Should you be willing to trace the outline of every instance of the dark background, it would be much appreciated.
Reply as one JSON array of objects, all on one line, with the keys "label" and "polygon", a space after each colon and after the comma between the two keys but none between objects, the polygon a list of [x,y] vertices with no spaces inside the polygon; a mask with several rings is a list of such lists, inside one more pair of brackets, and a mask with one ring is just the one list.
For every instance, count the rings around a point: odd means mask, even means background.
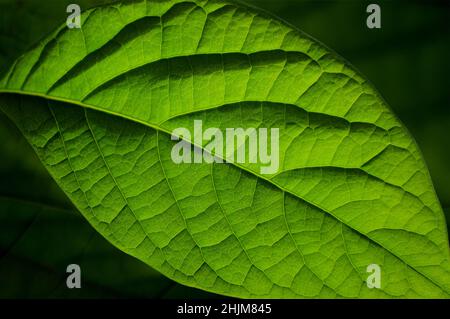
[{"label": "dark background", "polygon": [[[450,12],[449,1],[422,1],[296,0],[244,0],[284,19],[320,41],[342,56],[371,81],[417,140],[430,170],[435,187],[450,224],[450,96],[449,92],[450,52]],[[72,206],[42,166],[30,147],[12,123],[0,111],[0,298],[112,298],[157,298],[218,297],[208,293],[178,285],[165,278],[147,266],[113,247],[97,234]],[[107,0],[0,0],[0,72],[4,72],[16,57],[66,19],[66,5],[75,2],[85,9],[93,5],[111,2]],[[68,290],[65,284],[67,264],[80,264],[82,271],[82,289]],[[382,29],[371,29],[366,28],[366,8],[369,3],[380,4],[382,13]]]}]

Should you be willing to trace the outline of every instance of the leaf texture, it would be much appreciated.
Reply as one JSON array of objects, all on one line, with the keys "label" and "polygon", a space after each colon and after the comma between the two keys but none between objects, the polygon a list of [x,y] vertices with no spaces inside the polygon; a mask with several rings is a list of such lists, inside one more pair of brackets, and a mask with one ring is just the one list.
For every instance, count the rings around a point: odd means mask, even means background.
[{"label": "leaf texture", "polygon": [[[444,216],[436,196],[426,167],[414,140],[371,85],[345,62],[320,44],[283,22],[257,10],[224,1],[178,1],[130,1],[96,8],[82,13],[82,29],[72,31],[63,26],[18,60],[0,82],[1,107],[15,122],[30,142],[53,177],[91,224],[113,244],[180,283],[229,296],[273,298],[414,298],[423,297],[448,298],[450,291],[450,270],[448,240]],[[170,156],[174,141],[169,137],[173,129],[181,127],[192,128],[194,120],[202,120],[205,127],[280,128],[280,170],[278,174],[260,175],[260,164],[174,164]],[[377,263],[382,269],[381,289],[368,289],[366,266]]]}]

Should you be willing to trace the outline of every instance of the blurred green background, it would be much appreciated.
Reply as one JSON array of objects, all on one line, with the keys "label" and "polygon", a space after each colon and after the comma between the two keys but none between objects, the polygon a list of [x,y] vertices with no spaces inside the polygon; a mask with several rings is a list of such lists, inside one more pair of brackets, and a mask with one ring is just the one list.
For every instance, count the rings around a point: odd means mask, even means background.
[{"label": "blurred green background", "polygon": [[[411,132],[421,147],[441,203],[450,222],[450,96],[449,92],[450,54],[450,1],[418,1],[300,0],[241,0],[279,16],[320,41],[346,59],[371,81]],[[30,147],[12,123],[0,112],[0,298],[216,298],[217,296],[173,283],[139,261],[119,251],[97,234],[72,206],[42,166]],[[4,72],[16,57],[66,19],[66,5],[75,2],[85,9],[94,5],[111,2],[107,0],[0,0],[0,72]],[[82,289],[68,290],[65,285],[67,264],[78,263],[82,270]],[[369,3],[380,4],[382,12],[382,29],[368,29],[366,25],[366,8]]]}]

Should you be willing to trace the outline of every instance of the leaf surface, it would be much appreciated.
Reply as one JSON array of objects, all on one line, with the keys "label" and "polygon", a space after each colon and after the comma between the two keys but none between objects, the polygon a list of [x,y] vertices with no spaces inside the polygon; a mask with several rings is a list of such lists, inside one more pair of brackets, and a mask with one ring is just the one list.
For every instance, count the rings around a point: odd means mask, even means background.
[{"label": "leaf surface", "polygon": [[[178,282],[213,292],[240,297],[448,297],[450,290],[449,248],[444,216],[419,150],[411,136],[374,89],[346,63],[314,40],[282,22],[256,10],[222,1],[132,1],[96,8],[83,13],[81,30],[70,30],[63,26],[18,60],[0,82],[3,109],[16,123],[33,146],[55,180],[94,227],[112,243]],[[280,128],[280,172],[272,175],[260,175],[260,164],[175,164],[170,157],[173,144],[169,134],[178,127],[192,128],[194,121],[202,119],[204,127],[231,128]],[[366,267],[377,263],[382,269],[382,289],[368,289]]]},{"label": "leaf surface", "polygon": [[[0,172],[0,264],[0,297],[5,298],[131,298],[147,298],[151,297],[170,298],[179,298],[188,295],[194,298],[209,298],[213,295],[173,283],[154,270],[130,256],[121,253],[94,231],[79,214],[72,213],[73,206],[45,169],[28,143],[15,125],[0,112]],[[11,63],[43,34],[47,34],[62,21],[61,16],[65,17],[66,7],[73,1],[67,0],[28,1],[2,0],[0,4],[0,19],[4,22],[0,26],[0,38],[3,46],[0,52],[0,70],[5,69]],[[68,290],[65,283],[67,275],[65,271],[68,263],[80,264],[82,271],[82,290]],[[83,8],[112,1],[108,0],[80,0],[76,2]],[[64,206],[64,210],[54,208]]]}]

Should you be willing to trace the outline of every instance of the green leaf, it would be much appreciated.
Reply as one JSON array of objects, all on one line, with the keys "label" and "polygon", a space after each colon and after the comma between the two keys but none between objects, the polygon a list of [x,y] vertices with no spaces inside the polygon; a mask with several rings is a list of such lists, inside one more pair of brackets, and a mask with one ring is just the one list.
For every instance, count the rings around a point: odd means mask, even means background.
[{"label": "green leaf", "polygon": [[[414,140],[369,83],[345,62],[320,44],[289,25],[256,10],[222,1],[132,1],[101,7],[83,12],[81,30],[71,30],[63,26],[16,62],[0,83],[2,109],[13,119],[33,146],[51,174],[81,212],[98,231],[120,249],[140,259],[179,283],[226,295],[241,297],[358,297],[362,298],[419,297],[448,297],[450,292],[450,269],[448,239],[443,213],[434,191],[427,169]],[[261,164],[176,164],[171,160],[172,141],[170,135],[175,128],[184,127],[191,130],[195,119],[203,121],[204,127],[229,128],[280,128],[280,170],[278,174],[260,175]],[[372,263],[381,266],[381,289],[369,289],[365,282],[370,274],[366,270]],[[208,142],[204,141],[195,146],[203,149]]]},{"label": "green leaf", "polygon": [[[71,213],[71,204],[42,165],[33,150],[22,135],[0,111],[0,171],[0,263],[0,298],[7,298],[119,298],[147,298],[151,297],[172,298],[183,298],[187,295],[193,298],[210,298],[215,296],[170,282],[158,273],[136,261],[133,257],[122,254],[98,235],[92,232],[92,228],[76,214]],[[4,70],[11,63],[43,34],[47,34],[65,18],[67,6],[74,1],[66,0],[28,1],[2,0],[0,4],[0,17],[3,22],[0,26],[0,37],[2,45],[0,52],[0,69]],[[65,284],[66,276],[65,269],[68,262],[81,263],[83,289],[68,290]],[[111,2],[107,0],[80,0],[76,2],[84,9],[90,5]],[[53,206],[61,206],[64,210]]]},{"label": "green leaf", "polygon": [[[73,210],[71,203],[49,175],[26,140],[10,121],[0,111],[0,155],[0,220],[0,276],[2,284],[0,288],[0,297],[13,298],[101,298],[108,297],[121,298],[134,297],[143,298],[147,297],[178,298],[188,295],[195,298],[209,298],[213,295],[169,282],[160,274],[145,266],[134,258],[119,252],[97,234],[92,233],[92,228],[76,214],[67,214],[66,209]],[[0,69],[5,69],[11,63],[43,34],[47,34],[65,18],[67,6],[74,1],[66,0],[28,1],[2,0],[0,4],[0,17],[3,22],[0,26],[0,38],[3,46],[0,52]],[[68,290],[65,285],[67,260],[80,263],[82,271],[83,290]],[[89,5],[113,2],[105,0],[81,0],[76,2],[84,9]],[[64,211],[52,207],[56,206],[64,207]],[[84,240],[89,240],[89,245],[82,245]]]}]

